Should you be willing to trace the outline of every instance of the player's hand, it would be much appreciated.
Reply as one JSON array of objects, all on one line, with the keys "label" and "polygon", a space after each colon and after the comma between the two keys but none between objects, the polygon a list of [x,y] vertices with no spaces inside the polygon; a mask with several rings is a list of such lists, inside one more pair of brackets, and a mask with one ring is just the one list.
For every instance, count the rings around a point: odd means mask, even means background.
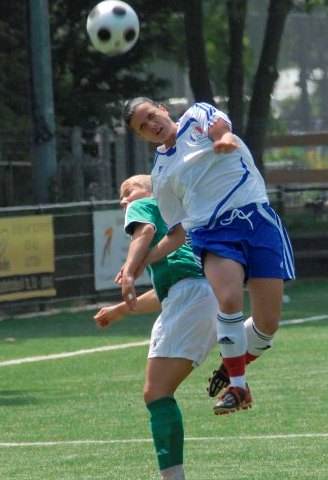
[{"label": "player's hand", "polygon": [[128,274],[123,271],[122,278],[121,286],[122,290],[122,297],[130,311],[134,311],[136,307],[137,303],[137,298],[135,288],[135,279],[133,275],[129,274]]},{"label": "player's hand", "polygon": [[237,142],[232,138],[230,139],[222,139],[218,140],[213,143],[213,149],[215,153],[229,153],[238,148],[239,146]]},{"label": "player's hand", "polygon": [[98,328],[103,328],[115,322],[120,320],[124,317],[124,313],[120,310],[118,306],[114,305],[115,306],[110,306],[101,308],[94,316],[94,319]]}]

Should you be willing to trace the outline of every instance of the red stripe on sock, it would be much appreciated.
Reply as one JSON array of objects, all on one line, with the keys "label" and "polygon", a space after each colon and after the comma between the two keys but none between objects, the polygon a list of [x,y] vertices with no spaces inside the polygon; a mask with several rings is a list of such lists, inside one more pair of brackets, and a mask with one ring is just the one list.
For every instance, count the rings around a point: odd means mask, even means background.
[{"label": "red stripe on sock", "polygon": [[247,365],[252,362],[258,358],[258,356],[253,355],[248,352],[246,352],[245,357],[245,361],[246,365]]},{"label": "red stripe on sock", "polygon": [[223,361],[226,368],[230,377],[233,377],[245,375],[245,355],[241,355],[243,356],[235,357],[227,357],[223,358]]}]

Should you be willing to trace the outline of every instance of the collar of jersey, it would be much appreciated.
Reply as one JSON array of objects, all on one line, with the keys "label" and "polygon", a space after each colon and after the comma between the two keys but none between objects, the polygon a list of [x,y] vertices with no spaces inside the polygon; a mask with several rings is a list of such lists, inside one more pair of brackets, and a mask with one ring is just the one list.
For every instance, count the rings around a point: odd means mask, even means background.
[{"label": "collar of jersey", "polygon": [[163,151],[160,150],[161,147],[166,147],[163,145],[157,149],[157,151],[158,155],[162,155],[169,156],[173,155],[176,151],[176,145],[171,146]]},{"label": "collar of jersey", "polygon": [[[183,127],[178,129],[177,135],[176,137],[177,139],[187,130],[191,123],[197,123],[197,119],[191,117],[184,125]],[[174,154],[176,151],[176,145],[174,145],[170,147],[164,151],[161,151],[160,148],[165,148],[163,145],[157,149],[157,153],[160,155],[170,156]],[[180,128],[180,124],[178,121],[177,123]]]}]

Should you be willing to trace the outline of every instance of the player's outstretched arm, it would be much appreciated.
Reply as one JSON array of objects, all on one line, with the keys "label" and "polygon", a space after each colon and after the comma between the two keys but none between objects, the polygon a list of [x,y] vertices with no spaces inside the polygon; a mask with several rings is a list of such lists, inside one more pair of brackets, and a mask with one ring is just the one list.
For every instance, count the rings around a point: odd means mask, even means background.
[{"label": "player's outstretched arm", "polygon": [[114,305],[104,307],[99,310],[94,317],[97,327],[105,327],[111,324],[123,319],[128,312],[126,312],[127,308],[126,307],[125,302],[121,302],[121,303]]},{"label": "player's outstretched arm", "polygon": [[210,137],[213,141],[213,149],[215,153],[229,153],[238,148],[238,143],[237,143],[233,134],[231,131],[230,125],[223,119],[219,119],[210,127],[208,132]]},{"label": "player's outstretched arm", "polygon": [[102,328],[106,327],[114,323],[123,319],[128,315],[135,314],[144,314],[156,312],[160,311],[161,305],[158,299],[154,289],[152,289],[142,294],[137,297],[136,308],[132,313],[125,302],[121,302],[115,305],[109,306],[104,307],[99,310],[94,317],[97,327]]},{"label": "player's outstretched arm", "polygon": [[182,246],[185,241],[185,232],[180,223],[173,228],[172,228],[168,234],[162,238],[162,240],[152,248],[151,248],[142,262],[145,266],[156,262],[162,258],[175,251]]},{"label": "player's outstretched arm", "polygon": [[145,257],[155,232],[153,225],[148,223],[136,223],[134,229],[128,251],[127,258],[122,271],[121,286],[122,296],[127,306],[131,311],[135,311],[136,305],[135,277],[135,273]]}]

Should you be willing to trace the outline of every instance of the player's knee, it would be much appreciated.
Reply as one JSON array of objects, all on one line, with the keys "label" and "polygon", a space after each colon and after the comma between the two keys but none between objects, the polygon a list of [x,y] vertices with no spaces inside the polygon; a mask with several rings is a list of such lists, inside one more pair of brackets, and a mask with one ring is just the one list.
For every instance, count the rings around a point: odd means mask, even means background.
[{"label": "player's knee", "polygon": [[219,301],[220,309],[221,313],[232,314],[242,309],[242,301],[239,296],[240,295],[237,295],[232,292],[228,292],[220,296],[220,297]]},{"label": "player's knee", "polygon": [[270,336],[274,336],[278,329],[278,323],[276,324],[267,326],[267,327],[263,329],[263,333]]},{"label": "player's knee", "polygon": [[144,402],[147,404],[163,397],[169,397],[173,395],[171,389],[163,387],[158,385],[146,384],[143,390],[143,394]]},{"label": "player's knee", "polygon": [[280,318],[275,316],[272,316],[268,315],[264,320],[254,319],[254,323],[257,328],[264,334],[269,336],[273,336],[277,331],[279,326],[279,322]]},{"label": "player's knee", "polygon": [[150,390],[149,386],[145,385],[143,389],[143,397],[144,401],[146,404],[150,402],[152,397],[151,392],[151,388]]},{"label": "player's knee", "polygon": [[143,390],[143,394],[144,402],[147,404],[151,402],[156,400],[161,397],[161,394],[158,392],[156,390],[152,385],[145,385],[144,389]]}]

